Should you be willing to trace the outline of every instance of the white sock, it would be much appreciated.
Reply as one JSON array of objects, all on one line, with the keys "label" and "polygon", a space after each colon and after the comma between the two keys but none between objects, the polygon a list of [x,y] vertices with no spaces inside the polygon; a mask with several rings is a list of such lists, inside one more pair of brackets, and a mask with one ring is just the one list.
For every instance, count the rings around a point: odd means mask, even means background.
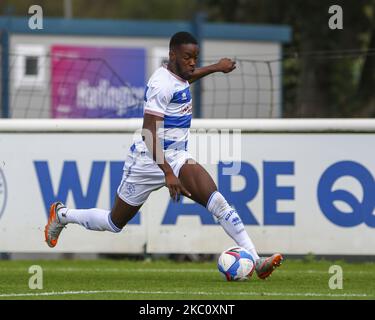
[{"label": "white sock", "polygon": [[58,211],[58,216],[61,223],[65,224],[69,223],[73,223],[78,224],[84,226],[87,230],[106,231],[110,231],[116,233],[120,232],[122,230],[113,224],[110,214],[110,211],[96,208],[88,209],[71,209],[63,208]]},{"label": "white sock", "polygon": [[253,243],[246,231],[243,224],[241,219],[235,209],[231,207],[219,191],[215,191],[210,197],[207,204],[207,208],[214,216],[221,225],[227,234],[235,241],[237,245],[242,247],[249,251],[252,255],[255,261],[259,259],[257,252]]}]

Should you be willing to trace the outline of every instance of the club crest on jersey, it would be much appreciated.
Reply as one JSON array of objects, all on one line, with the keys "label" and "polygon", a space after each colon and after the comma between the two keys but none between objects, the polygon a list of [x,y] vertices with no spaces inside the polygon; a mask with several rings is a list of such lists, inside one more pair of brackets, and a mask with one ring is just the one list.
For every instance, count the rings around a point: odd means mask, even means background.
[{"label": "club crest on jersey", "polygon": [[6,183],[5,176],[2,170],[0,168],[0,219],[3,213],[4,213],[6,204],[7,196],[7,188]]},{"label": "club crest on jersey", "polygon": [[126,191],[127,195],[133,195],[135,192],[135,185],[132,183],[126,183]]}]

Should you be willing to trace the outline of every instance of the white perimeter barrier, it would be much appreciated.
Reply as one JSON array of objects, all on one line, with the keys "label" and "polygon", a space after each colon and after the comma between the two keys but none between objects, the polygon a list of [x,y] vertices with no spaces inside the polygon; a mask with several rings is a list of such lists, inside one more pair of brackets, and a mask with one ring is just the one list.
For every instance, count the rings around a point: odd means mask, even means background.
[{"label": "white perimeter barrier", "polygon": [[[188,151],[211,173],[220,190],[238,211],[259,252],[270,253],[277,251],[287,254],[330,254],[375,255],[375,119],[296,119],[208,120],[198,119],[193,121]],[[50,250],[44,242],[43,232],[50,203],[59,199],[74,208],[99,207],[109,209],[122,174],[123,161],[131,145],[134,132],[142,126],[142,119],[118,120],[0,120],[0,252],[103,252],[136,253],[146,251],[152,253],[217,253],[234,244],[206,209],[185,198],[180,204],[173,203],[166,188],[154,192],[133,221],[119,234],[89,231],[77,225],[69,225],[63,232],[56,248]]]}]

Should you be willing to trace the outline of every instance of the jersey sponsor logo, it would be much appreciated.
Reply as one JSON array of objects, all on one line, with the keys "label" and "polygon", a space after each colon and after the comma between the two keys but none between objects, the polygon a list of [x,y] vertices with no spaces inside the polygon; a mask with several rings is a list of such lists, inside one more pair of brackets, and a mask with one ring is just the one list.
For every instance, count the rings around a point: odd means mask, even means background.
[{"label": "jersey sponsor logo", "polygon": [[184,114],[191,113],[192,109],[192,105],[190,104],[182,108],[181,112],[179,113]]},{"label": "jersey sponsor logo", "polygon": [[5,176],[2,170],[0,168],[0,219],[3,214],[5,210],[7,198],[7,187],[6,183]]}]

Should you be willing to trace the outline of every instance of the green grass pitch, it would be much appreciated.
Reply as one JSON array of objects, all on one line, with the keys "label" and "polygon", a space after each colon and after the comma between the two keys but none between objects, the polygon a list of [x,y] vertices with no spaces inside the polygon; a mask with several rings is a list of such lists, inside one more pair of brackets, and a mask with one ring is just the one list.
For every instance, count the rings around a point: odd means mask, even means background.
[{"label": "green grass pitch", "polygon": [[[225,282],[216,269],[216,262],[178,262],[166,260],[143,261],[125,260],[92,260],[88,261],[72,260],[44,261],[0,261],[0,300],[7,299],[64,299],[114,299],[149,300],[235,300],[276,299],[336,299],[375,299],[375,263],[349,263],[341,261],[314,261],[286,259],[281,267],[277,269],[268,280],[260,280],[254,275],[249,281],[241,282]],[[28,272],[31,265],[38,265],[42,267],[43,273],[43,289],[29,289],[29,280],[34,274]],[[329,278],[335,275],[328,271],[331,265],[339,265],[343,272],[343,289],[329,289]]]}]

